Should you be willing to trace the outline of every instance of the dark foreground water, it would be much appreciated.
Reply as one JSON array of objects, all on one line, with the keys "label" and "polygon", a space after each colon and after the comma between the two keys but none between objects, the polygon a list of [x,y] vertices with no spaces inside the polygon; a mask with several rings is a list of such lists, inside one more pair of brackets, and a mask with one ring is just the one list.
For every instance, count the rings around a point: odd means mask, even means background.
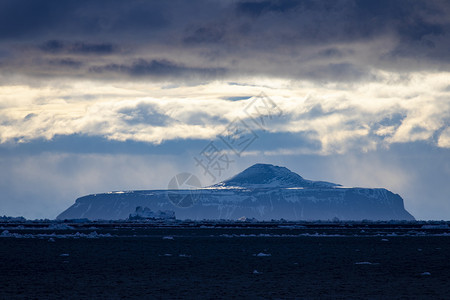
[{"label": "dark foreground water", "polygon": [[450,236],[446,231],[418,231],[407,229],[353,229],[235,228],[92,228],[64,230],[42,230],[18,228],[3,232],[0,242],[0,299],[122,299],[131,298],[154,299],[198,298],[203,299],[232,298],[325,299],[350,299],[354,298],[383,299],[450,299]]}]

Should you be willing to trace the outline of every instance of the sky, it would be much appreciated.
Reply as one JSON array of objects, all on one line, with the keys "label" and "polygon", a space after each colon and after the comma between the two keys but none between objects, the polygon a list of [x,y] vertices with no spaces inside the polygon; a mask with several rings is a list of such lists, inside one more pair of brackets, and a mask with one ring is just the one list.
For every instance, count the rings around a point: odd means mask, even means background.
[{"label": "sky", "polygon": [[165,189],[176,174],[187,172],[197,175],[204,187],[225,179],[256,163],[269,163],[286,167],[307,179],[331,181],[350,187],[384,187],[403,196],[406,209],[418,219],[450,220],[450,1],[404,1],[400,0],[354,1],[232,1],[214,0],[168,1],[2,0],[0,4],[0,191],[0,215],[21,216],[28,218],[53,218],[74,203],[75,199],[86,194],[135,189]]}]

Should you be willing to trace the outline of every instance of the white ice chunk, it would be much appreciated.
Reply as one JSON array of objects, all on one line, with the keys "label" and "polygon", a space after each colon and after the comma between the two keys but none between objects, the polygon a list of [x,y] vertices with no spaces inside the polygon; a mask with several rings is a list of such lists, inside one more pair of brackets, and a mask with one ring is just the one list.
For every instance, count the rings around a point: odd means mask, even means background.
[{"label": "white ice chunk", "polygon": [[254,256],[261,257],[268,257],[272,255],[270,254],[261,252],[257,254],[254,254]]}]

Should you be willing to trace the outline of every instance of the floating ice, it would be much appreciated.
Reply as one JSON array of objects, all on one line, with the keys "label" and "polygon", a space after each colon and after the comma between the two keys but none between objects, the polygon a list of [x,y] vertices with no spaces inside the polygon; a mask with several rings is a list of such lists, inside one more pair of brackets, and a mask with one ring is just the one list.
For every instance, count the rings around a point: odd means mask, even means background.
[{"label": "floating ice", "polygon": [[3,222],[23,222],[27,220],[23,217],[22,216],[18,217],[7,216],[3,215],[5,216],[0,216],[0,221]]},{"label": "floating ice", "polygon": [[54,230],[72,230],[75,228],[66,224],[60,223],[52,223],[52,225],[51,223],[47,229]]},{"label": "floating ice", "polygon": [[267,257],[271,256],[271,254],[260,252],[262,253],[254,254],[254,256],[261,257]]},{"label": "floating ice", "polygon": [[175,220],[175,213],[176,212],[167,210],[163,211],[157,210],[159,211],[155,212],[150,209],[151,208],[138,206],[135,211],[135,212],[129,215],[128,220],[137,220],[135,221],[144,220]]},{"label": "floating ice", "polygon": [[0,237],[4,237],[25,238],[30,238],[32,239],[37,238],[41,239],[46,238],[53,239],[53,240],[57,238],[72,238],[76,239],[81,238],[88,238],[112,237],[114,236],[109,233],[103,234],[99,234],[95,231],[88,234],[81,233],[77,232],[74,234],[54,234],[56,233],[48,234],[44,234],[40,233],[34,234],[28,233],[24,234],[16,233],[11,233],[7,230],[4,230],[0,235]]},{"label": "floating ice", "polygon": [[425,229],[450,229],[449,225],[447,224],[437,224],[435,225],[424,225],[420,228]]}]

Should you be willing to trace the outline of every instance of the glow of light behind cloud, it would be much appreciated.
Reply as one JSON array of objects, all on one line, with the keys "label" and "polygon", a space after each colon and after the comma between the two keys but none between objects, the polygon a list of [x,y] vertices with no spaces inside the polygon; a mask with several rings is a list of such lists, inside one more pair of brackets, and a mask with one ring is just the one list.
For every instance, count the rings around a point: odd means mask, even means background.
[{"label": "glow of light behind cloud", "polygon": [[[247,118],[243,111],[252,99],[236,101],[224,100],[223,95],[258,95],[259,91],[265,91],[283,111],[286,117],[268,130],[275,132],[315,132],[322,145],[322,152],[346,152],[349,146],[368,150],[379,144],[387,145],[398,142],[430,140],[435,133],[449,124],[450,114],[450,103],[446,97],[449,92],[442,92],[449,74],[411,74],[408,80],[395,83],[389,82],[390,74],[385,74],[385,81],[336,87],[306,84],[304,89],[301,82],[276,80],[258,85],[244,81],[233,85],[223,82],[215,82],[200,86],[194,94],[191,87],[181,86],[163,90],[158,85],[146,84],[135,84],[133,88],[121,87],[119,83],[106,83],[99,85],[63,82],[53,87],[1,87],[1,93],[7,96],[0,113],[2,121],[0,141],[5,142],[12,140],[27,141],[39,138],[51,139],[54,135],[81,134],[104,137],[115,140],[131,140],[160,143],[164,140],[194,138],[207,139],[219,135],[226,124],[237,117]],[[121,112],[125,109],[130,112],[142,105],[153,109],[156,113],[168,118],[167,123],[157,125],[139,121],[127,123],[134,116]],[[405,118],[393,126],[380,126],[376,125],[384,118],[395,113],[404,114]],[[443,131],[437,141],[431,141],[441,147],[448,147],[446,136],[447,131]],[[303,117],[315,108],[320,107],[319,114]],[[380,139],[368,135],[372,131]],[[143,97],[146,92],[151,97]],[[223,119],[222,124],[217,118]]]}]

